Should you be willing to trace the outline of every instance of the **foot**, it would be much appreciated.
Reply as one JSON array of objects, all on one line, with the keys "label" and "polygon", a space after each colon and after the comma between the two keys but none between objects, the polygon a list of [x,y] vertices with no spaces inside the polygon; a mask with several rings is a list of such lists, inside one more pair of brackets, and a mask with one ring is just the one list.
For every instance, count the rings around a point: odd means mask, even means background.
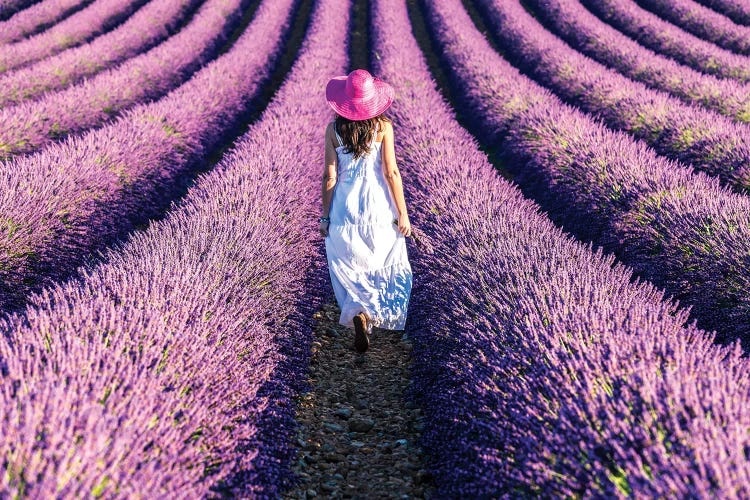
[{"label": "foot", "polygon": [[366,351],[369,346],[369,327],[367,318],[364,313],[359,313],[353,318],[354,330],[355,330],[354,345],[356,350],[361,353]]}]

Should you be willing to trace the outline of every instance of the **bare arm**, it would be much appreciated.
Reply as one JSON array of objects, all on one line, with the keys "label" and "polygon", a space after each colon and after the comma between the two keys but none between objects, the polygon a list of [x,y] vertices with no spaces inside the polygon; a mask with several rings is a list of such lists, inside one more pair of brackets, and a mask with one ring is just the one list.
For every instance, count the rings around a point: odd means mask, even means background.
[{"label": "bare arm", "polygon": [[[325,164],[322,179],[322,217],[329,217],[329,213],[334,189],[337,181],[337,155],[335,149],[335,135],[332,124],[329,124],[326,129],[325,136]],[[328,222],[321,222],[320,227],[320,231],[323,236],[326,236],[328,232]]]},{"label": "bare arm", "polygon": [[393,200],[396,206],[398,213],[398,228],[401,233],[407,237],[411,235],[411,227],[406,207],[404,196],[402,179],[396,163],[393,128],[390,122],[386,122],[385,127],[382,148],[383,172]]}]

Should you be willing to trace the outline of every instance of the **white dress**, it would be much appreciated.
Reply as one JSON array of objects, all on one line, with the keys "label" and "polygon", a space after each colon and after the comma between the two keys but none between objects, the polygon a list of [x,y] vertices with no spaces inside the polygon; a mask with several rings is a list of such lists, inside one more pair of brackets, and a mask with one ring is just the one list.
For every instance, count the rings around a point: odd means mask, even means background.
[{"label": "white dress", "polygon": [[353,326],[352,319],[358,312],[366,312],[372,320],[372,324],[381,328],[396,330],[404,330],[412,284],[412,271],[407,255],[406,240],[394,223],[398,213],[383,172],[381,154],[382,143],[375,141],[377,134],[376,129],[369,154],[357,159],[353,159],[353,153],[346,153],[342,140],[336,130],[336,135],[339,145],[336,149],[338,165],[337,180],[329,212],[329,233],[325,240],[328,265],[335,296],[341,310],[340,323],[347,326]]}]

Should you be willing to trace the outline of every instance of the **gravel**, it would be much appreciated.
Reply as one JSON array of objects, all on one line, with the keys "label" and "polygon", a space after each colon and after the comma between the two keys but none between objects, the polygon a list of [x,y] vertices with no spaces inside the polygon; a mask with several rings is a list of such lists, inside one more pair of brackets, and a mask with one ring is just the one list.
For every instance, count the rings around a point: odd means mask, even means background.
[{"label": "gravel", "polygon": [[353,349],[353,330],[338,324],[339,309],[331,303],[315,314],[317,324],[309,376],[310,390],[297,399],[298,453],[294,471],[298,479],[297,485],[282,496],[287,499],[303,499],[323,496],[327,498],[430,498],[432,479],[425,470],[422,451],[417,444],[422,426],[420,408],[404,397],[409,383],[410,341],[400,332],[374,329],[369,350],[361,355]]}]

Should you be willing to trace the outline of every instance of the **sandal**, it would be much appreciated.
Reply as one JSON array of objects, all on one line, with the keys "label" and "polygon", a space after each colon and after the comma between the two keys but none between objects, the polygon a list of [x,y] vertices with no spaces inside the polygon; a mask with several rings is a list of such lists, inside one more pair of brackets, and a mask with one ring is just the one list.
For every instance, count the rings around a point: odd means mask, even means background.
[{"label": "sandal", "polygon": [[369,335],[371,328],[368,324],[366,316],[360,312],[353,318],[354,330],[355,330],[354,345],[356,350],[361,353],[365,352],[369,346]]}]

